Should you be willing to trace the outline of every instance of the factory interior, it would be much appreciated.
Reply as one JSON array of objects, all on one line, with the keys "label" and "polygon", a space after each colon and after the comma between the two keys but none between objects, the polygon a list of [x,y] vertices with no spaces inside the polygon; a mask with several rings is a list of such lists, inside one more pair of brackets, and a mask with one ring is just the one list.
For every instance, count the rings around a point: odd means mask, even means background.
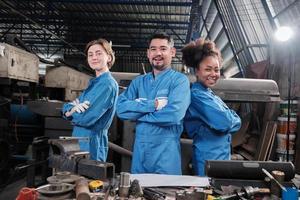
[{"label": "factory interior", "polygon": [[[220,199],[298,199],[300,183],[300,45],[300,0],[22,0],[0,0],[0,178],[0,199],[32,200],[43,199],[55,200],[66,199],[88,200],[113,199],[179,200]],[[198,81],[195,70],[184,64],[182,50],[185,45],[200,38],[213,41],[222,54],[222,61],[219,80],[212,90],[231,109],[235,111],[241,120],[240,129],[233,134],[230,147],[231,158],[227,160],[206,160],[206,176],[198,176],[193,170],[193,141],[184,128],[180,136],[181,162],[182,175],[171,175],[156,173],[148,173],[137,174],[131,173],[131,168],[137,121],[120,119],[115,113],[108,131],[108,154],[105,162],[90,159],[89,153],[81,150],[79,144],[80,138],[72,137],[73,123],[63,117],[62,109],[64,104],[75,100],[88,87],[89,81],[95,77],[95,73],[89,66],[85,49],[87,43],[98,38],[103,38],[110,42],[115,55],[115,62],[110,71],[119,86],[119,97],[135,79],[153,71],[147,53],[149,39],[153,34],[161,32],[169,34],[174,40],[174,46],[177,51],[172,60],[171,68],[187,77],[191,85]]]}]

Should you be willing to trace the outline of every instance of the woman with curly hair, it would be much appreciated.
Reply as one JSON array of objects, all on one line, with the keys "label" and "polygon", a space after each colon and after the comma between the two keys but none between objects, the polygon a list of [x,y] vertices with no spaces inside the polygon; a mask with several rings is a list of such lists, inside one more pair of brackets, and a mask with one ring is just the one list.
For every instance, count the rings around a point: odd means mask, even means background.
[{"label": "woman with curly hair", "polygon": [[240,129],[241,123],[239,116],[224,103],[219,97],[215,95],[211,89],[217,82],[220,77],[220,69],[222,60],[220,52],[212,41],[201,39],[191,42],[182,49],[183,57],[183,61],[187,66],[195,69],[195,73],[198,81],[191,86],[191,103],[185,117],[185,128],[188,134],[193,140],[193,167],[197,175],[204,176],[205,160],[230,160],[231,142],[231,135]]}]

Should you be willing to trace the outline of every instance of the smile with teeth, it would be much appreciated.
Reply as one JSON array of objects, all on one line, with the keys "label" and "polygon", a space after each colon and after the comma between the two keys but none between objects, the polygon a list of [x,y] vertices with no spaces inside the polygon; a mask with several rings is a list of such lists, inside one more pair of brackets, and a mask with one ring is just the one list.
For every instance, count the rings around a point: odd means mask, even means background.
[{"label": "smile with teeth", "polygon": [[157,61],[162,61],[164,59],[161,57],[156,57],[152,60]]},{"label": "smile with teeth", "polygon": [[206,78],[209,80],[215,80],[215,78],[211,77]]}]

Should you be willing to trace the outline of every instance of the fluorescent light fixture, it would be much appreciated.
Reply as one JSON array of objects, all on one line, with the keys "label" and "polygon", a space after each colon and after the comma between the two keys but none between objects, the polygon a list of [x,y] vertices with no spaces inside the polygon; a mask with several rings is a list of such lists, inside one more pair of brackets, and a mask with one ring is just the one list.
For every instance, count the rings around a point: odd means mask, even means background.
[{"label": "fluorescent light fixture", "polygon": [[275,38],[279,41],[284,42],[290,39],[293,35],[294,34],[292,29],[291,28],[286,26],[281,26],[283,27],[279,27],[275,33]]}]

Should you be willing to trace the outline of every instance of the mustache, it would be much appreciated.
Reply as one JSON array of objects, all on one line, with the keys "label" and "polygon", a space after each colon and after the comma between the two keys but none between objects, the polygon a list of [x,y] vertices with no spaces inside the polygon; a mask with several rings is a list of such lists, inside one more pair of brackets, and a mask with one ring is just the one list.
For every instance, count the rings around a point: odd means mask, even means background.
[{"label": "mustache", "polygon": [[163,58],[162,59],[164,58],[161,56],[155,56],[157,57],[153,57],[152,60],[159,58]]}]

